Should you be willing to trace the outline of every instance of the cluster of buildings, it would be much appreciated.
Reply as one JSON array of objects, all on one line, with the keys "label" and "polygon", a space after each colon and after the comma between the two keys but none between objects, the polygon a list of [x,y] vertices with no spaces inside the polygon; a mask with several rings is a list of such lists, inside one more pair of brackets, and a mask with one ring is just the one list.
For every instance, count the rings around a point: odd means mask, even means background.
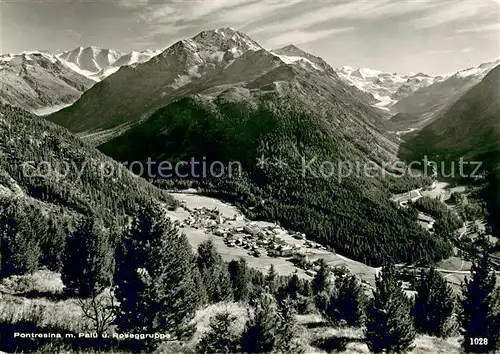
[{"label": "cluster of buildings", "polygon": [[289,244],[280,237],[281,228],[270,226],[262,228],[256,225],[251,224],[240,227],[234,227],[224,230],[217,230],[213,233],[217,236],[223,237],[225,242],[228,247],[242,247],[251,251],[251,254],[258,257],[265,251],[268,256],[281,257],[290,257],[297,253],[303,253],[303,248],[295,244]]},{"label": "cluster of buildings", "polygon": [[180,226],[190,226],[196,229],[202,229],[209,230],[217,227],[224,224],[229,220],[234,221],[243,220],[243,216],[235,214],[232,218],[228,218],[222,215],[222,213],[215,207],[211,209],[206,207],[202,207],[200,208],[196,208],[192,210],[187,210],[191,213],[186,219],[180,222]]},{"label": "cluster of buildings", "polygon": [[202,207],[189,210],[190,214],[187,218],[179,222],[179,227],[188,226],[197,229],[203,230],[206,234],[212,234],[223,239],[225,244],[229,247],[240,247],[246,249],[251,256],[258,257],[265,253],[269,256],[274,257],[283,257],[306,258],[305,249],[308,248],[326,249],[325,247],[315,242],[306,240],[306,235],[303,233],[293,233],[291,236],[295,239],[303,242],[286,241],[281,237],[288,232],[277,225],[273,225],[262,227],[256,224],[248,223],[238,223],[238,221],[244,221],[244,216],[236,214],[229,218],[225,216],[216,208],[211,209],[206,207]]}]

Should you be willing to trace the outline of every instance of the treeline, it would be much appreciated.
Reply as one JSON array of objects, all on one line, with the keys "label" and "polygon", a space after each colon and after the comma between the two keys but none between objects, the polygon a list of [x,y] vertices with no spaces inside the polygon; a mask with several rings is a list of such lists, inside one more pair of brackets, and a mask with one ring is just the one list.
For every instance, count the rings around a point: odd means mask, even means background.
[{"label": "treeline", "polygon": [[[488,264],[488,252],[474,262],[471,278],[464,283],[462,296],[457,298],[444,278],[436,270],[422,271],[416,281],[416,296],[413,300],[403,291],[401,275],[393,265],[385,265],[376,280],[375,290],[369,293],[355,276],[345,269],[333,269],[321,259],[316,274],[311,281],[299,278],[297,274],[280,277],[272,266],[265,275],[248,267],[243,259],[224,262],[211,241],[202,242],[194,254],[187,240],[165,216],[162,206],[150,205],[138,207],[130,223],[120,234],[106,229],[99,219],[85,218],[66,240],[62,260],[62,277],[67,295],[77,297],[83,313],[99,337],[91,340],[64,339],[59,342],[52,340],[15,339],[9,336],[10,323],[2,323],[2,350],[18,351],[27,349],[54,348],[58,346],[80,350],[84,347],[107,351],[111,350],[172,352],[233,353],[304,352],[296,314],[320,313],[330,326],[364,328],[366,345],[373,351],[401,352],[411,347],[418,332],[446,338],[461,329],[465,339],[463,346],[469,352],[493,351],[500,345],[500,291],[495,286],[495,276]],[[236,300],[249,307],[248,317],[241,331],[237,330],[234,315],[225,311],[212,317],[209,328],[194,349],[186,347],[196,330],[195,312],[207,305]],[[134,338],[120,341],[111,338],[110,333],[161,333],[164,337],[160,340]],[[15,330],[48,331],[29,323],[24,323]],[[324,348],[330,345],[326,342],[313,344]],[[3,264],[8,265],[13,259],[7,259]],[[8,218],[7,223],[16,222]]]},{"label": "treeline", "polygon": [[[152,177],[157,185],[165,188],[188,186],[198,187],[203,193],[229,200],[244,209],[248,217],[280,222],[284,226],[306,234],[313,240],[334,248],[340,253],[370,265],[379,266],[388,261],[407,263],[429,263],[450,256],[452,247],[446,239],[430,235],[417,224],[415,215],[399,208],[390,200],[392,184],[397,191],[429,183],[425,178],[402,178],[386,171],[371,177],[356,167],[372,162],[382,166],[388,154],[383,148],[372,149],[379,144],[370,130],[361,124],[354,127],[335,127],[335,117],[344,119],[347,113],[342,110],[312,112],[302,109],[303,105],[292,97],[284,97],[277,103],[274,99],[262,100],[256,110],[233,103],[208,103],[192,98],[184,98],[156,112],[148,120],[119,137],[99,147],[105,153],[118,160],[130,160],[145,161],[149,158],[158,163],[167,160],[173,165],[180,161],[205,161],[209,167],[215,160],[227,166],[232,160],[241,163],[242,171],[215,170],[216,176],[199,177],[203,171],[200,163],[192,172],[192,165],[181,168],[178,175],[187,174],[185,178],[161,178],[160,170],[153,170]],[[348,164],[352,167],[351,173],[344,178],[342,166]],[[262,166],[257,163],[263,156],[268,161]]]}]

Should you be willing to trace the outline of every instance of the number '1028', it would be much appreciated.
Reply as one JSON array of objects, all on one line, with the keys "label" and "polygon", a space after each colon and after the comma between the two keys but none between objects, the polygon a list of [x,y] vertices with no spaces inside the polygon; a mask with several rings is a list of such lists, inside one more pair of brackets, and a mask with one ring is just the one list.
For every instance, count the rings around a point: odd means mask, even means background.
[{"label": "number '1028'", "polygon": [[472,345],[483,346],[488,345],[488,338],[476,337],[468,339],[470,340],[470,345]]}]

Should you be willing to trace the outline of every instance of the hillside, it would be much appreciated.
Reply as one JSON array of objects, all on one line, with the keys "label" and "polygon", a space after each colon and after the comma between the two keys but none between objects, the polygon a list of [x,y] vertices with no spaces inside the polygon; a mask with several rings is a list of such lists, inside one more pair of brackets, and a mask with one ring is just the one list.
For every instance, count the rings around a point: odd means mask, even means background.
[{"label": "hillside", "polygon": [[266,51],[256,42],[248,36],[231,28],[222,28],[209,31],[203,31],[191,39],[181,40],[147,62],[131,67],[125,67],[107,78],[88,91],[73,105],[52,115],[48,119],[67,128],[74,133],[93,133],[122,126],[129,126],[146,118],[163,106],[187,95],[202,93],[211,90],[220,91],[242,82],[249,82],[257,79],[264,74],[286,64],[300,67],[312,72],[322,72],[338,87],[344,90],[346,95],[351,95],[354,102],[363,102],[367,99],[363,93],[342,83],[332,68],[321,59],[296,49],[286,48],[272,52]]},{"label": "hillside", "polygon": [[1,82],[0,93],[0,102],[20,107],[29,111],[36,111],[37,109],[70,104],[79,98],[83,92],[92,86],[95,82],[69,68],[53,55],[42,52],[34,52],[15,55],[0,55],[0,78]]},{"label": "hillside", "polygon": [[[377,119],[366,106],[353,104],[353,100],[341,84],[299,66],[282,65],[253,81],[223,90],[183,98],[159,110],[149,118],[123,135],[102,145],[100,150],[120,161],[167,161],[173,165],[183,161],[205,161],[208,167],[216,160],[226,166],[231,162],[241,162],[242,172],[210,177],[199,178],[200,169],[190,170],[190,165],[177,170],[177,177],[186,173],[187,177],[176,181],[161,179],[156,183],[167,186],[191,184],[201,188],[207,194],[230,200],[245,210],[251,217],[280,222],[284,227],[307,233],[314,240],[334,248],[339,253],[371,265],[379,265],[390,259],[411,263],[445,257],[450,250],[447,241],[430,235],[416,224],[416,215],[408,211],[398,209],[390,200],[389,186],[404,189],[424,181],[393,178],[386,170],[386,178],[365,176],[362,171],[353,172],[350,177],[342,178],[340,164],[347,162],[362,165],[370,162],[379,166],[393,160],[394,144],[379,131]],[[152,169],[152,175],[142,174],[148,178],[162,177],[163,170]],[[261,167],[257,163],[262,156],[270,160]],[[312,161],[311,170],[303,167],[303,161]],[[333,169],[320,174],[325,167]],[[381,168],[374,168],[382,175]]]},{"label": "hillside", "polygon": [[[498,187],[500,164],[500,66],[496,66],[484,79],[465,94],[443,114],[431,124],[425,127],[417,134],[408,140],[401,148],[400,154],[408,160],[419,160],[425,155],[438,161],[453,162],[458,163],[461,156],[466,161],[478,161],[482,162],[480,173],[488,172],[493,184],[487,196],[497,212],[500,205],[500,191]],[[472,174],[471,168],[466,166],[464,171]],[[498,215],[496,211],[494,215]]]},{"label": "hillside", "polygon": [[498,60],[496,61],[482,64],[478,67],[466,69],[456,73],[444,79],[439,80],[428,86],[420,88],[408,96],[400,100],[390,108],[396,112],[403,113],[419,118],[419,122],[416,125],[414,121],[409,121],[407,127],[422,127],[441,116],[470,89],[480,82],[490,70],[500,63]]},{"label": "hillside", "polygon": [[[10,216],[19,223],[17,227],[27,227],[30,231],[28,235],[32,246],[40,247],[44,254],[55,252],[59,258],[64,248],[65,240],[72,225],[84,215],[101,219],[107,227],[122,224],[127,214],[134,210],[138,202],[156,200],[169,204],[175,203],[170,196],[133,175],[122,166],[82,142],[64,129],[18,108],[0,104],[0,217]],[[56,263],[47,261],[45,265],[57,267]],[[23,255],[26,250],[19,250],[18,256]],[[36,239],[30,236],[36,234]]]},{"label": "hillside", "polygon": [[478,159],[486,162],[490,165],[496,162],[497,155],[500,150],[500,87],[500,66],[496,66],[483,80],[464,95],[433,123],[426,126],[411,140],[403,147],[418,155],[425,153],[432,155],[439,155],[447,159],[453,159],[463,156],[468,160]]}]

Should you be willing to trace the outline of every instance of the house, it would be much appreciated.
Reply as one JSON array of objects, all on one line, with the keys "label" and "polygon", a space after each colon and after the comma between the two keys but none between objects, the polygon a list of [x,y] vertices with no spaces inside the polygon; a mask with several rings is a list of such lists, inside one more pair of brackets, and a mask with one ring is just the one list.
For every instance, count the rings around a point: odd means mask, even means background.
[{"label": "house", "polygon": [[225,234],[225,230],[217,229],[216,228],[213,232],[214,235],[217,236],[223,237]]},{"label": "house", "polygon": [[425,214],[421,213],[419,213],[418,216],[418,220],[427,223],[433,223],[434,221],[435,220],[431,217]]},{"label": "house", "polygon": [[260,229],[258,227],[254,227],[246,225],[243,228],[244,232],[253,236],[258,236]]},{"label": "house", "polygon": [[435,220],[431,217],[425,214],[421,213],[419,213],[418,216],[418,221],[421,225],[423,227],[427,229],[428,231],[433,232],[433,228]]},{"label": "house", "polygon": [[261,246],[265,246],[269,244],[271,242],[267,239],[259,239],[261,240],[257,240],[257,245]]},{"label": "house", "polygon": [[261,255],[261,254],[258,250],[254,249],[251,253],[251,255],[253,255],[255,257],[260,257]]},{"label": "house", "polygon": [[268,253],[271,256],[278,257],[276,256],[285,257],[293,256],[295,252],[294,250],[291,246],[274,244],[269,248]]},{"label": "house", "polygon": [[398,198],[400,206],[402,207],[406,207],[407,206],[409,202],[415,202],[422,197],[422,196],[418,190],[413,190]]},{"label": "house", "polygon": [[294,251],[292,247],[287,245],[281,245],[277,250],[280,256],[283,257],[288,257],[293,255],[294,253]]},{"label": "house", "polygon": [[306,273],[308,275],[312,277],[314,277],[316,273],[316,272],[311,270],[307,270]]}]

